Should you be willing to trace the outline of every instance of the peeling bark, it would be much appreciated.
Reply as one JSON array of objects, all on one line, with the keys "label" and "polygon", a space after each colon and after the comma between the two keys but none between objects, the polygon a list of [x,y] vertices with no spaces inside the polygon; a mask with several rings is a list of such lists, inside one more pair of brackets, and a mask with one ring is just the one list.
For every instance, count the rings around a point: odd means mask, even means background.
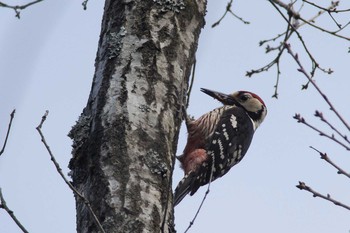
[{"label": "peeling bark", "polygon": [[[206,0],[106,0],[105,10],[95,66],[96,68],[89,100],[82,114],[70,133],[73,140],[73,157],[69,165],[72,172],[73,184],[90,202],[106,232],[160,232],[164,215],[166,216],[164,232],[175,232],[171,188],[173,166],[181,120],[182,107],[185,103],[188,82],[200,31],[203,26],[206,6]],[[77,215],[77,232],[99,232],[84,203],[76,199]]]}]

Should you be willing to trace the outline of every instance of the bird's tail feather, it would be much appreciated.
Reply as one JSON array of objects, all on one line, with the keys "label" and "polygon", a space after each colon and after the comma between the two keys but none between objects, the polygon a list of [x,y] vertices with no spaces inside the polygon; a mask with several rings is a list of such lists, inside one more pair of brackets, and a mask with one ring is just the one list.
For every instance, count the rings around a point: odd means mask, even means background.
[{"label": "bird's tail feather", "polygon": [[175,206],[180,203],[183,198],[190,192],[191,192],[191,188],[193,181],[194,172],[191,172],[188,174],[180,181],[175,190],[174,197],[174,206]]}]

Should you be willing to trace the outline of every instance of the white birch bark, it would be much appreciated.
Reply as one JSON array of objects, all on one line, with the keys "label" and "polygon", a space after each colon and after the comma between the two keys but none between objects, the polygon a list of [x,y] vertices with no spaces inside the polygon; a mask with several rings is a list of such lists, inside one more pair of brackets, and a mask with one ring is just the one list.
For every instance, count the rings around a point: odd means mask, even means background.
[{"label": "white birch bark", "polygon": [[[96,70],[88,103],[77,123],[69,135],[74,139],[73,148],[73,157],[70,164],[74,186],[80,190],[90,202],[106,232],[161,232],[163,217],[166,212],[164,232],[175,232],[173,222],[172,191],[171,187],[173,166],[182,112],[188,86],[188,82],[200,31],[203,26],[206,6],[206,0],[106,0],[100,38],[95,66]],[[96,225],[84,204],[77,199],[77,233],[98,232]]]}]

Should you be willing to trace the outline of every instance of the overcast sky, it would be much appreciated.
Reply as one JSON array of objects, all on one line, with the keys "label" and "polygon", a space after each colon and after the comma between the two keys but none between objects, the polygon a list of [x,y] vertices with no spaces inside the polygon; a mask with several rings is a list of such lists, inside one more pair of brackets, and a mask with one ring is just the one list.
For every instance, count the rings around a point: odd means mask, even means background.
[{"label": "overcast sky", "polygon": [[[197,56],[196,76],[188,113],[197,117],[221,104],[198,90],[203,87],[228,93],[238,90],[249,90],[258,94],[266,103],[268,110],[266,120],[257,131],[246,157],[224,177],[212,183],[210,193],[191,231],[206,233],[213,232],[326,233],[332,232],[346,233],[350,231],[350,212],[320,199],[313,198],[310,193],[298,190],[295,186],[301,179],[315,189],[350,204],[350,189],[349,180],[339,175],[308,147],[311,145],[327,153],[346,170],[350,170],[349,152],[296,122],[292,117],[295,113],[300,113],[316,125],[328,130],[313,114],[316,108],[342,130],[346,132],[325,103],[312,87],[305,91],[300,91],[301,85],[306,83],[306,79],[297,70],[297,66],[288,54],[283,55],[281,65],[281,76],[278,100],[272,98],[276,77],[276,69],[249,78],[245,77],[246,71],[263,66],[273,59],[274,55],[264,53],[264,49],[257,46],[260,40],[272,38],[285,29],[285,23],[268,1],[234,1],[233,11],[252,23],[248,26],[229,15],[214,30],[210,26],[223,14],[228,0],[209,0],[206,20],[207,24],[201,34]],[[41,233],[75,232],[75,202],[71,192],[60,178],[46,152],[35,129],[46,109],[50,112],[43,129],[47,140],[65,173],[69,172],[67,165],[71,156],[71,142],[67,134],[87,102],[92,80],[103,9],[103,1],[89,0],[88,11],[83,11],[80,1],[46,1],[22,11],[20,20],[14,17],[14,11],[0,7],[0,142],[3,142],[10,112],[16,107],[16,114],[6,152],[0,157],[0,185],[7,203],[30,232]],[[346,119],[350,121],[349,94],[349,42],[323,34],[316,30],[305,27],[300,29],[307,45],[321,66],[335,70],[331,76],[317,72],[316,81]],[[195,213],[204,194],[204,187],[193,197],[188,196],[175,208],[176,228],[180,233],[185,230]],[[0,209],[0,233],[16,233],[20,231],[4,211]],[[290,42],[309,71],[311,66],[298,41],[294,39]],[[178,148],[180,155],[186,143],[186,127],[182,127]],[[174,187],[181,178],[183,174],[177,163],[174,175]],[[334,29],[335,25],[328,16],[324,15],[319,20]],[[348,21],[335,15],[342,25]],[[349,37],[350,29],[346,28],[343,33]],[[350,8],[348,3],[340,8]]]}]

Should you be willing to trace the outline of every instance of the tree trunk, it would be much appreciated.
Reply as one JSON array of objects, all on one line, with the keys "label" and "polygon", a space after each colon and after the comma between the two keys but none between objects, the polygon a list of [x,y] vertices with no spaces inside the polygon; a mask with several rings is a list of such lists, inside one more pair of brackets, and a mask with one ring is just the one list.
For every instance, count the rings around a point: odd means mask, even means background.
[{"label": "tree trunk", "polygon": [[[160,232],[164,226],[164,232],[175,232],[172,199],[172,173],[182,115],[182,107],[185,101],[189,78],[201,28],[203,27],[206,4],[206,0],[106,0],[101,32],[95,67],[96,68],[91,91],[87,105],[70,134],[73,139],[73,156],[70,166],[74,186],[89,200],[98,218],[106,232]],[[85,205],[76,197],[77,219],[77,233],[98,232],[98,228]],[[166,215],[164,224],[163,219]]]}]

